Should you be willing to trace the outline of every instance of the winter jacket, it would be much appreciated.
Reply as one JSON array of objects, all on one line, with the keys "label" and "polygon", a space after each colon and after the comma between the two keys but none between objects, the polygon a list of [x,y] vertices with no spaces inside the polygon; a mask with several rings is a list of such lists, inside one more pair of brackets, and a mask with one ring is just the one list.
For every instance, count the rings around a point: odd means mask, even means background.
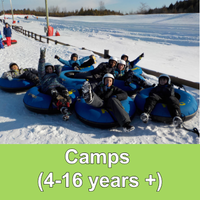
[{"label": "winter jacket", "polygon": [[158,84],[158,86],[157,86],[150,91],[149,96],[150,96],[154,95],[155,97],[155,94],[162,98],[162,99],[166,99],[170,97],[171,96],[175,96],[174,88],[173,85],[169,84],[163,85]]},{"label": "winter jacket", "polygon": [[99,96],[102,100],[107,101],[110,97],[115,96],[116,96],[116,98],[120,101],[124,100],[128,97],[127,93],[119,88],[112,85],[110,88],[108,88],[101,82],[100,81],[99,86],[98,84],[94,90],[94,92],[95,92],[97,96]]},{"label": "winter jacket", "polygon": [[58,60],[63,64],[67,65],[71,67],[73,67],[73,64],[76,63],[80,66],[87,60],[91,57],[87,56],[85,57],[83,57],[83,58],[76,61],[72,60],[67,61],[60,58]]},{"label": "winter jacket", "polygon": [[40,80],[41,86],[41,91],[45,93],[50,89],[57,88],[55,87],[60,87],[65,88],[61,83],[61,79],[59,77],[62,70],[62,66],[59,65],[58,67],[56,64],[55,68],[55,72],[46,74],[45,65],[45,59],[39,59],[38,70],[38,75]]},{"label": "winter jacket", "polygon": [[[6,77],[11,76],[13,78],[21,78],[22,76],[22,75],[26,74],[26,75],[30,74],[34,74],[36,75],[38,74],[37,70],[36,70],[32,68],[24,68],[26,69],[21,68],[18,70],[11,70],[7,72],[4,72],[1,78],[8,78]],[[24,75],[23,78],[25,78]]]},{"label": "winter jacket", "polygon": [[126,70],[125,69],[120,71],[118,68],[117,69],[116,68],[114,72],[114,76],[117,80],[119,77],[119,79],[125,75],[126,74]]},{"label": "winter jacket", "polygon": [[2,38],[1,31],[0,32],[0,49],[3,49],[4,47],[2,42]]},{"label": "winter jacket", "polygon": [[4,27],[3,32],[3,33],[5,36],[6,37],[11,37],[12,33],[11,28],[9,26],[8,28]]},{"label": "winter jacket", "polygon": [[96,68],[90,71],[91,73],[94,77],[96,79],[99,81],[101,81],[101,80],[106,73],[110,73],[114,75],[114,67],[111,67],[109,63],[108,62],[104,62],[104,63],[99,64]]},{"label": "winter jacket", "polygon": [[139,55],[136,59],[130,62],[131,61],[126,61],[126,66],[125,70],[128,71],[130,69],[134,68],[135,65],[140,61],[142,57],[140,56]]}]

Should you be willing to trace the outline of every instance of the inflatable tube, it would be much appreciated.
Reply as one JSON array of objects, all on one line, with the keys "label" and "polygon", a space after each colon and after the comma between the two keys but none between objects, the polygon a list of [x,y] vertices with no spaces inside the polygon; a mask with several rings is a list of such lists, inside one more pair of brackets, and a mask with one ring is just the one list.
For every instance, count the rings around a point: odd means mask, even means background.
[{"label": "inflatable tube", "polygon": [[35,84],[26,80],[14,78],[14,79],[10,81],[6,78],[7,79],[0,78],[0,88],[5,91],[12,92],[16,92],[25,91],[34,86]]},{"label": "inflatable tube", "polygon": [[136,74],[141,75],[143,72],[141,68],[139,66],[135,65],[134,68],[130,69],[131,70]]},{"label": "inflatable tube", "polygon": [[81,89],[81,88],[83,84],[86,80],[87,79],[83,79],[73,78],[74,76],[74,74],[81,72],[79,71],[74,70],[70,70],[68,71],[62,71],[60,75],[60,77],[62,80],[62,84],[67,88],[74,88],[76,90]]},{"label": "inflatable tube", "polygon": [[[179,100],[180,104],[180,108],[182,116],[183,118],[184,116],[184,120],[188,120],[192,118],[196,113],[198,109],[198,105],[194,97],[188,93],[184,91],[177,89],[175,89],[175,94],[176,96]],[[167,108],[166,104],[161,103],[157,103],[151,114],[151,116],[152,120],[166,122],[172,122],[172,118]],[[136,97],[135,100],[136,107],[142,112],[144,111],[144,107],[146,99],[149,95],[149,91],[150,92],[152,88],[148,88],[141,91],[140,92]]]},{"label": "inflatable tube", "polygon": [[[16,44],[17,42],[17,40],[11,40],[11,44]],[[4,45],[7,44],[7,40],[3,40],[2,42]]]},{"label": "inflatable tube", "polygon": [[[125,85],[125,81],[123,80],[121,80],[115,79],[114,84],[115,86],[125,91],[130,95],[132,95],[141,88],[138,84],[134,83],[132,83],[129,85]],[[143,78],[144,82],[146,80],[141,76],[139,75],[142,80]]]},{"label": "inflatable tube", "polygon": [[[81,72],[93,70],[94,68],[94,66],[92,65],[84,68],[80,68],[80,70]],[[62,69],[62,71],[70,70],[74,70],[73,67],[67,66],[69,65],[64,65]]]},{"label": "inflatable tube", "polygon": [[[112,115],[112,111],[101,108],[96,108],[90,105],[86,104],[83,98],[81,98],[79,102],[78,100],[75,104],[75,111],[78,118],[84,123],[90,126],[99,128],[104,129],[105,129],[116,127],[120,125],[117,123]],[[126,110],[130,117],[132,119],[134,116],[136,109],[134,101],[129,97],[126,100],[122,101],[121,102],[125,110]]]},{"label": "inflatable tube", "polygon": [[[23,99],[24,104],[28,110],[38,113],[49,114],[57,113],[59,112],[56,107],[52,104],[52,98],[51,96],[40,92],[40,91],[39,87],[34,87],[30,89],[26,92],[26,93]],[[73,89],[68,89],[70,96],[72,100],[72,105],[76,100],[78,93],[79,92]]]}]

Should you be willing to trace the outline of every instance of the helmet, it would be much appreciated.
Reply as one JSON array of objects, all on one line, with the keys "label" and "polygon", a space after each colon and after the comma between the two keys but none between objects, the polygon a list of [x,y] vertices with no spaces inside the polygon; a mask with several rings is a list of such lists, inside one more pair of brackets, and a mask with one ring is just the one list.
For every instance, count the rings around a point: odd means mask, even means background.
[{"label": "helmet", "polygon": [[78,60],[78,55],[75,53],[74,52],[71,56],[71,60],[74,58],[72,57],[76,57]]},{"label": "helmet", "polygon": [[109,59],[109,61],[113,60],[117,62],[118,61],[116,57],[112,57],[112,55]]},{"label": "helmet", "polygon": [[54,71],[54,66],[50,63],[45,63],[45,69],[49,66],[51,66]]},{"label": "helmet", "polygon": [[126,65],[126,62],[123,60],[121,60],[117,63],[120,64]]},{"label": "helmet", "polygon": [[[11,67],[14,65],[15,65],[19,66],[15,63],[13,62],[9,64],[9,67],[11,71]],[[19,68],[19,67],[18,66],[18,68]]]},{"label": "helmet", "polygon": [[112,74],[108,73],[104,75],[102,79],[102,83],[104,83],[106,77],[107,78],[112,78],[113,80],[113,84],[115,79],[114,76]]},{"label": "helmet", "polygon": [[128,55],[124,54],[121,56],[121,60],[122,59],[125,57],[127,57],[127,61],[128,59]]},{"label": "helmet", "polygon": [[171,78],[166,74],[161,74],[158,79],[159,83],[160,82],[160,78],[163,77],[167,78],[168,80],[168,84],[171,84]]}]

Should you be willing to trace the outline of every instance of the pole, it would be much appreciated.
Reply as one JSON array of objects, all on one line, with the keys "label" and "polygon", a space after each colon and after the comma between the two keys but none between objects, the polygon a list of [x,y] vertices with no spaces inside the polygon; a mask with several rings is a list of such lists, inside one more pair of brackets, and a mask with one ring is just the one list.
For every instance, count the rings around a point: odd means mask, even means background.
[{"label": "pole", "polygon": [[3,4],[4,0],[2,0],[2,5],[4,17],[5,20],[5,13]]},{"label": "pole", "polygon": [[47,0],[45,0],[45,2],[46,14],[47,28],[47,34],[46,34],[48,37],[48,30],[49,24],[48,11],[48,5]]},{"label": "pole", "polygon": [[14,22],[14,17],[13,13],[12,4],[11,0],[10,1],[11,9],[12,14],[12,18]]}]

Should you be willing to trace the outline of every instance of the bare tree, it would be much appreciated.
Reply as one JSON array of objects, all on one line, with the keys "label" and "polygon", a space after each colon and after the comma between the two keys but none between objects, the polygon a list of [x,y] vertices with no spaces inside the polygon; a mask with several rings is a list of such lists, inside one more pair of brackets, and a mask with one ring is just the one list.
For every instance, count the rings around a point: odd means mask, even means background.
[{"label": "bare tree", "polygon": [[103,1],[100,1],[99,4],[99,10],[101,11],[105,10],[105,6]]},{"label": "bare tree", "polygon": [[141,4],[138,11],[137,12],[137,13],[142,14],[146,13],[146,11],[147,13],[150,7],[145,3],[141,3],[143,2],[139,3]]}]

